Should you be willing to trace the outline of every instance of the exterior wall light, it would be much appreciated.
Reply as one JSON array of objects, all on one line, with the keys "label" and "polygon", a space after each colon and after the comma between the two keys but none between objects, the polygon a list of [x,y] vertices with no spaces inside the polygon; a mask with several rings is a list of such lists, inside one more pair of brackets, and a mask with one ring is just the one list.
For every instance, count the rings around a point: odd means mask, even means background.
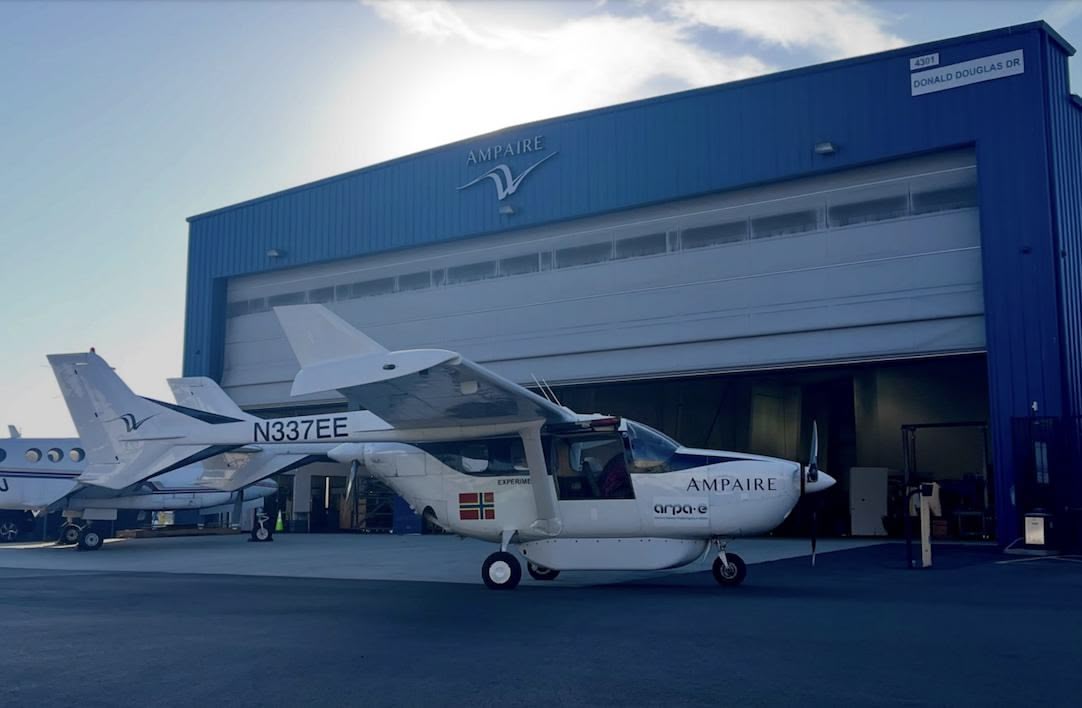
[{"label": "exterior wall light", "polygon": [[502,215],[512,215],[516,212],[513,206],[506,204],[499,207],[498,212]]},{"label": "exterior wall light", "polygon": [[833,154],[837,151],[837,147],[831,142],[825,141],[814,144],[814,152],[819,155],[829,155]]},{"label": "exterior wall light", "polygon": [[266,251],[266,256],[270,258],[278,258],[284,256],[284,251],[277,248],[271,248]]}]

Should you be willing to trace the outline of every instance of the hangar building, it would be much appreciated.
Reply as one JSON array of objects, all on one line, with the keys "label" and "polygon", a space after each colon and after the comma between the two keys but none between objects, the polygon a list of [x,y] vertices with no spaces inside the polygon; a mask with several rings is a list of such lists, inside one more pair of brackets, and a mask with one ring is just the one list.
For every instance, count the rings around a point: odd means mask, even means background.
[{"label": "hangar building", "polygon": [[[945,510],[938,533],[1010,541],[1020,536],[1023,513],[1042,507],[1068,516],[1082,506],[1076,470],[1062,470],[1052,432],[1075,427],[1082,410],[1082,101],[1069,91],[1067,59],[1075,50],[1042,21],[519,125],[191,217],[184,373],[215,377],[242,407],[264,415],[344,409],[340,398],[290,399],[289,386],[298,366],[270,309],[279,304],[322,303],[390,348],[451,348],[524,385],[543,378],[575,410],[625,415],[661,428],[685,444],[805,459],[811,419],[820,425],[824,467],[841,480],[828,503],[827,531],[862,533],[897,522],[901,475],[940,481]],[[340,471],[316,467],[296,474],[293,517],[350,527],[342,510]]]}]

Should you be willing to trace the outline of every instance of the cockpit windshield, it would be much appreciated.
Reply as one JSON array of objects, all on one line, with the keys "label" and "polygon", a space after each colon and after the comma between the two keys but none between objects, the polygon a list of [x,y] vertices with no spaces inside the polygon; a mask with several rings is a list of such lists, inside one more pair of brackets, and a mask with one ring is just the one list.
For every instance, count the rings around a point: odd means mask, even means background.
[{"label": "cockpit windshield", "polygon": [[659,473],[669,471],[671,461],[675,454],[679,444],[664,434],[643,424],[628,420],[626,433],[628,444],[628,452],[631,465],[631,471],[635,473]]}]

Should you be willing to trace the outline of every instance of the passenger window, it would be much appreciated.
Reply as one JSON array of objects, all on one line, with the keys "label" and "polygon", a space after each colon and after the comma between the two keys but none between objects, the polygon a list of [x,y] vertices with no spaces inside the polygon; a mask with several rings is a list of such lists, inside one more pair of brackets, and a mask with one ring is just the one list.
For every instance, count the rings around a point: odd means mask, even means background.
[{"label": "passenger window", "polygon": [[448,467],[458,472],[473,476],[524,476],[529,474],[522,443],[519,437],[459,442],[426,443],[415,445]]},{"label": "passenger window", "polygon": [[551,439],[549,466],[555,478],[559,499],[565,500],[634,499],[634,492],[626,466],[622,436],[611,434],[568,437]]}]

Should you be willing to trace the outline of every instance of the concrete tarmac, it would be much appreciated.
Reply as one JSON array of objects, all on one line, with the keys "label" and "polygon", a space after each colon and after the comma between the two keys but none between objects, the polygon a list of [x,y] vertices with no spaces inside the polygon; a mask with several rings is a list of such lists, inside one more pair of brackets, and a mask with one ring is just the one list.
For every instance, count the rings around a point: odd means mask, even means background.
[{"label": "concrete tarmac", "polygon": [[[1076,705],[1082,653],[1082,563],[1070,560],[1005,558],[986,547],[937,547],[935,568],[923,571],[905,570],[900,546],[888,544],[822,554],[813,570],[805,557],[755,564],[741,588],[722,589],[703,571],[584,587],[526,581],[514,592],[492,592],[479,583],[426,582],[78,569],[12,568],[9,558],[33,553],[0,553],[0,650],[0,705],[161,706],[213,704],[246,706],[641,705]],[[72,556],[106,558],[114,548]]]},{"label": "concrete tarmac", "polygon": [[[246,535],[135,539],[110,539],[100,551],[78,552],[72,547],[59,547],[52,543],[0,544],[0,567],[35,569],[224,574],[339,579],[398,580],[479,584],[481,562],[498,547],[492,543],[443,535],[434,536],[373,534],[278,534],[272,543],[248,543]],[[808,540],[762,538],[736,540],[729,546],[750,564],[800,556],[809,552]],[[580,585],[602,584],[656,576],[656,573],[616,572],[577,572],[562,574],[559,582]],[[874,541],[846,539],[824,539],[818,549],[824,553],[868,545]],[[696,563],[670,572],[685,573],[709,569],[713,557],[705,557]]]}]

